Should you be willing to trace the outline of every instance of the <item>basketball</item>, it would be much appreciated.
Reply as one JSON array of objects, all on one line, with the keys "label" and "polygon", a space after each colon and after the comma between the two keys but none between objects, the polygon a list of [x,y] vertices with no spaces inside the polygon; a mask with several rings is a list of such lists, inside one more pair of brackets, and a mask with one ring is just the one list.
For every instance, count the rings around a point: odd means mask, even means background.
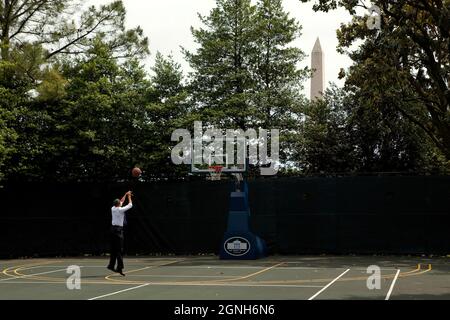
[{"label": "basketball", "polygon": [[142,172],[140,168],[134,167],[136,168],[133,168],[132,172],[132,176],[135,178],[137,178],[141,176]]}]

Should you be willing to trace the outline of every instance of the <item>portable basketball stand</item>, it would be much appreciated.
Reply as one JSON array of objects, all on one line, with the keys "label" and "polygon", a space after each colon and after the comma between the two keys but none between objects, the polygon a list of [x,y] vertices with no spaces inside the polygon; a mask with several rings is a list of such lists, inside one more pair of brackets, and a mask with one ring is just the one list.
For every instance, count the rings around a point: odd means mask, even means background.
[{"label": "portable basketball stand", "polygon": [[[265,257],[267,253],[267,249],[265,241],[252,232],[250,226],[250,212],[249,201],[248,184],[241,172],[227,171],[223,173],[230,173],[235,178],[233,191],[230,193],[227,229],[223,237],[220,250],[220,259],[225,260],[255,260]],[[220,179],[223,170],[223,166],[211,166],[205,171],[197,171],[197,173],[210,173],[210,180],[216,181]]]},{"label": "portable basketball stand", "polygon": [[224,235],[220,252],[220,258],[223,260],[254,260],[262,258],[266,256],[267,252],[265,241],[253,233],[250,228],[250,213],[248,191],[248,186],[247,181],[243,180],[236,183],[236,190],[230,194],[228,221],[227,229]]}]

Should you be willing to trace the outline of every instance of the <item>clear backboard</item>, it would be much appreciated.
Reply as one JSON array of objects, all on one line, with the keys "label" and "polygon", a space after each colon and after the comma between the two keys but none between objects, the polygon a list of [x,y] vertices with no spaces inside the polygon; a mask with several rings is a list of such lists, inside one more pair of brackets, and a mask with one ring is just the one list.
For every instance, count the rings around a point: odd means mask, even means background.
[{"label": "clear backboard", "polygon": [[[228,141],[228,146],[224,145],[220,150],[214,150],[211,144],[206,144],[202,142],[197,145],[197,150],[194,151],[194,145],[191,149],[191,172],[199,174],[212,174],[216,173],[218,174],[222,173],[237,174],[245,173],[247,170],[247,162],[245,151],[244,149],[237,150],[238,143],[233,141],[232,142]],[[232,151],[226,149],[227,147],[232,149]]]}]

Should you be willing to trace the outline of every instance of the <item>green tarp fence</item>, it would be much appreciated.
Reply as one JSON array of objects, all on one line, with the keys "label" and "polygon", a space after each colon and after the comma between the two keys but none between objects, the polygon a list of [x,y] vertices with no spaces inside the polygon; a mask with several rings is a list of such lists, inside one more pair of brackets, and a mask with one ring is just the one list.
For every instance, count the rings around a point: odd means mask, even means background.
[{"label": "green tarp fence", "polygon": [[[119,184],[54,184],[18,183],[7,185],[0,190],[2,202],[0,217],[0,257],[5,258],[39,256],[66,256],[86,254],[99,255],[109,252],[110,208],[113,200],[132,188],[135,194],[134,207],[127,215],[126,242],[125,250],[127,254],[199,254],[218,253],[223,234],[226,229],[229,193],[232,187],[231,181],[210,182],[196,181],[192,182],[175,182]],[[381,176],[374,177],[312,178],[286,178],[258,179],[249,181],[252,230],[267,242],[271,254],[450,254],[450,177],[421,176]]]}]

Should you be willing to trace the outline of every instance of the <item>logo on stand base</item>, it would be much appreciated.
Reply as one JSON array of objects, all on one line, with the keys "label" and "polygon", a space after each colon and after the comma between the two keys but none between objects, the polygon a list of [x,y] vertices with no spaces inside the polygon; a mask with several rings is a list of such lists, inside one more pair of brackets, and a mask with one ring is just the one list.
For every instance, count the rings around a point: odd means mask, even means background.
[{"label": "logo on stand base", "polygon": [[246,254],[250,251],[250,247],[251,247],[250,243],[247,239],[240,237],[234,237],[225,241],[224,248],[226,252],[230,255],[235,256],[242,256]]}]

